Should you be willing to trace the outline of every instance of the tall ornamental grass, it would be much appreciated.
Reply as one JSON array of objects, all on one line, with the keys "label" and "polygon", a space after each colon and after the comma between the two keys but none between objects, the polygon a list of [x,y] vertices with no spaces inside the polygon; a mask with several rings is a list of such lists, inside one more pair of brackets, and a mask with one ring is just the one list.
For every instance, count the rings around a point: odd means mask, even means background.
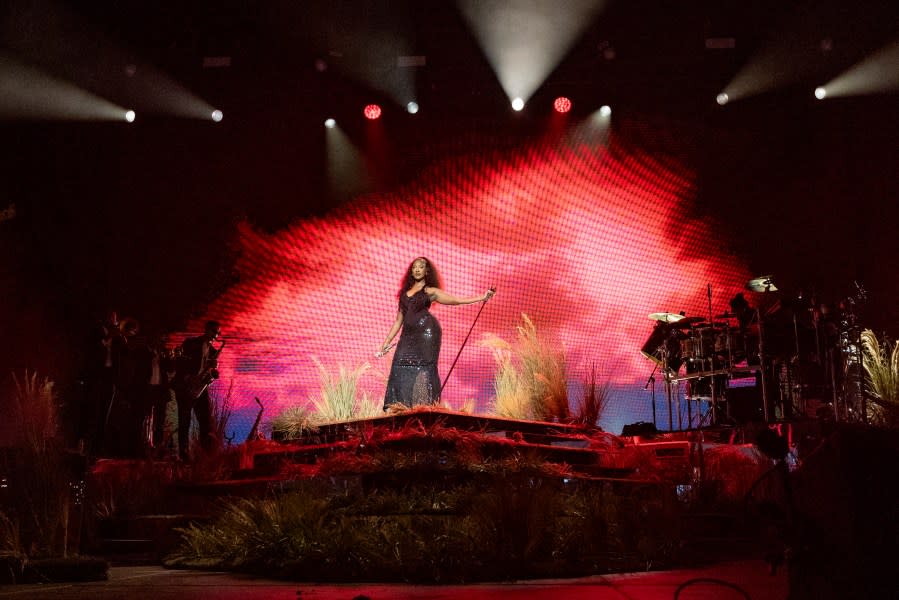
[{"label": "tall ornamental grass", "polygon": [[899,343],[891,343],[885,339],[881,342],[871,329],[866,329],[861,334],[861,344],[863,353],[862,362],[866,377],[867,390],[873,401],[873,406],[869,406],[869,416],[876,423],[892,427],[899,427]]},{"label": "tall ornamental grass", "polygon": [[500,416],[519,419],[551,421],[563,421],[568,419],[569,415],[565,353],[538,331],[532,320],[523,312],[521,324],[517,326],[517,339],[513,345],[494,335],[487,335],[481,344],[492,349],[496,363],[495,386],[496,396],[493,410]]}]

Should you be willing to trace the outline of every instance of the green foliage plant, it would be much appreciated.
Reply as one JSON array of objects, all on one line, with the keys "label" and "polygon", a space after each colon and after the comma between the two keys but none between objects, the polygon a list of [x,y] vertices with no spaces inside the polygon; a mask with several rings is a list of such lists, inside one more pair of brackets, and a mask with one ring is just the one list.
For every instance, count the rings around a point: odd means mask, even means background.
[{"label": "green foliage plant", "polygon": [[371,581],[375,580],[445,582],[508,579],[539,576],[565,576],[642,568],[671,561],[671,550],[677,547],[676,533],[664,524],[677,521],[677,502],[662,502],[665,491],[661,485],[583,482],[541,475],[525,462],[518,471],[513,462],[508,462],[485,476],[448,482],[440,477],[406,481],[402,487],[359,487],[327,491],[315,482],[297,485],[289,492],[264,498],[228,500],[215,520],[181,529],[182,545],[164,561],[168,566],[235,570],[291,579],[323,581]]}]

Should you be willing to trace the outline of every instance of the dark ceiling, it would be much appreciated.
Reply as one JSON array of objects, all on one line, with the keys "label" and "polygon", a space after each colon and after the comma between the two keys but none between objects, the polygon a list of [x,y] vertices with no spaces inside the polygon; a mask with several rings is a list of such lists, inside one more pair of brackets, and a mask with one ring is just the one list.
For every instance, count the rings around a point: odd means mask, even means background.
[{"label": "dark ceiling", "polygon": [[[372,95],[363,85],[341,75],[361,63],[389,71],[395,58],[388,50],[373,56],[374,43],[394,38],[398,52],[426,56],[427,66],[416,69],[420,104],[474,111],[506,109],[496,79],[454,1],[294,1],[148,2],[137,0],[101,0],[55,4],[44,1],[13,0],[6,12],[6,21],[33,27],[28,59],[56,72],[79,74],[95,69],[80,85],[101,87],[121,78],[125,61],[155,66],[211,103],[226,108],[261,110],[282,94],[296,104],[298,93],[332,100],[354,93]],[[782,2],[628,0],[608,2],[543,86],[548,95],[560,90],[648,107],[705,107],[747,60],[765,48],[788,41],[795,54],[789,59],[803,62],[802,79],[794,84],[814,87],[890,41],[896,34],[899,10],[890,0]],[[59,55],[41,56],[47,37],[69,32],[74,26],[90,37],[61,61]],[[203,57],[231,57],[229,68],[203,68]],[[706,49],[708,38],[734,38],[734,48]],[[315,59],[324,59],[331,67],[324,74],[315,70]],[[112,46],[122,51],[116,58],[96,56]],[[522,6],[540,2],[510,2]]]},{"label": "dark ceiling", "polygon": [[[0,183],[0,208],[14,202],[19,216],[0,225],[0,250],[8,257],[0,271],[8,295],[3,337],[20,340],[52,326],[70,329],[113,304],[155,321],[157,328],[178,327],[229,282],[227,241],[236,218],[275,230],[298,218],[327,212],[346,200],[331,193],[323,181],[322,122],[325,116],[344,117],[351,134],[362,104],[373,99],[383,102],[397,160],[380,184],[387,188],[412,180],[429,162],[461,148],[474,134],[480,145],[498,147],[531,134],[546,115],[539,109],[513,120],[496,77],[453,2],[289,1],[148,2],[141,0],[98,0],[62,3],[15,0],[0,8],[1,48],[18,59],[139,111],[137,124],[0,120],[4,144]],[[531,100],[530,107],[546,106],[557,93],[570,96],[581,116],[608,102],[622,123],[645,124],[654,134],[634,142],[673,153],[697,174],[697,201],[684,219],[715,218],[753,270],[776,271],[798,285],[813,285],[837,299],[861,279],[872,291],[872,324],[899,334],[898,284],[892,259],[899,251],[892,212],[896,196],[896,96],[888,94],[815,102],[810,91],[895,38],[899,3],[892,1],[620,1],[607,4]],[[373,39],[397,39],[398,52],[426,57],[426,66],[414,68],[421,114],[413,118],[368,84],[348,75],[364,63],[390,72],[396,55],[373,53]],[[803,64],[792,84],[722,108],[713,99],[738,71],[766,49],[782,46],[793,49],[783,65]],[[226,114],[221,124],[182,119],[157,111],[133,83],[155,69]],[[707,38],[734,38],[734,48],[706,49]],[[229,57],[229,67],[203,67],[206,57]],[[18,364],[25,360],[13,354],[3,361]]]}]

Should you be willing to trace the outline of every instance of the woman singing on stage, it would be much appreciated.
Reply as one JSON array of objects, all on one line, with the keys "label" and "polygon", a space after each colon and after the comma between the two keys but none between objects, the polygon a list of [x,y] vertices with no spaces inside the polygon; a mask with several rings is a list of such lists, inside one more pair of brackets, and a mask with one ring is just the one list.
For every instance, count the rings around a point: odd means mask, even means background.
[{"label": "woman singing on stage", "polygon": [[401,404],[409,407],[422,404],[436,404],[439,400],[441,385],[437,369],[441,340],[441,329],[439,323],[428,310],[433,302],[448,305],[472,304],[488,300],[495,293],[492,289],[477,297],[456,298],[441,290],[439,277],[432,263],[424,257],[419,257],[412,262],[406,272],[398,295],[399,305],[395,321],[385,341],[376,355],[382,356],[390,349],[392,340],[402,329],[388,380],[384,403],[385,411],[391,404]]}]

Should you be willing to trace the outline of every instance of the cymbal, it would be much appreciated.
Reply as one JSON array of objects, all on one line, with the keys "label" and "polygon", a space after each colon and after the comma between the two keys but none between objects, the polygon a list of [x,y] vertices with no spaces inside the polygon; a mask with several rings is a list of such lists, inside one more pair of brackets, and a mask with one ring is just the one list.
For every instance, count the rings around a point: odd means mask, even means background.
[{"label": "cymbal", "polygon": [[674,323],[682,321],[685,317],[682,315],[676,313],[662,312],[648,314],[648,318],[654,320],[666,323]]},{"label": "cymbal", "polygon": [[703,322],[704,318],[702,317],[682,317],[682,319],[676,322],[673,326],[677,328],[681,328],[690,327],[697,323]]},{"label": "cymbal", "polygon": [[764,275],[750,280],[746,284],[746,289],[756,292],[774,292],[779,291],[773,282],[774,276],[772,275]]}]

